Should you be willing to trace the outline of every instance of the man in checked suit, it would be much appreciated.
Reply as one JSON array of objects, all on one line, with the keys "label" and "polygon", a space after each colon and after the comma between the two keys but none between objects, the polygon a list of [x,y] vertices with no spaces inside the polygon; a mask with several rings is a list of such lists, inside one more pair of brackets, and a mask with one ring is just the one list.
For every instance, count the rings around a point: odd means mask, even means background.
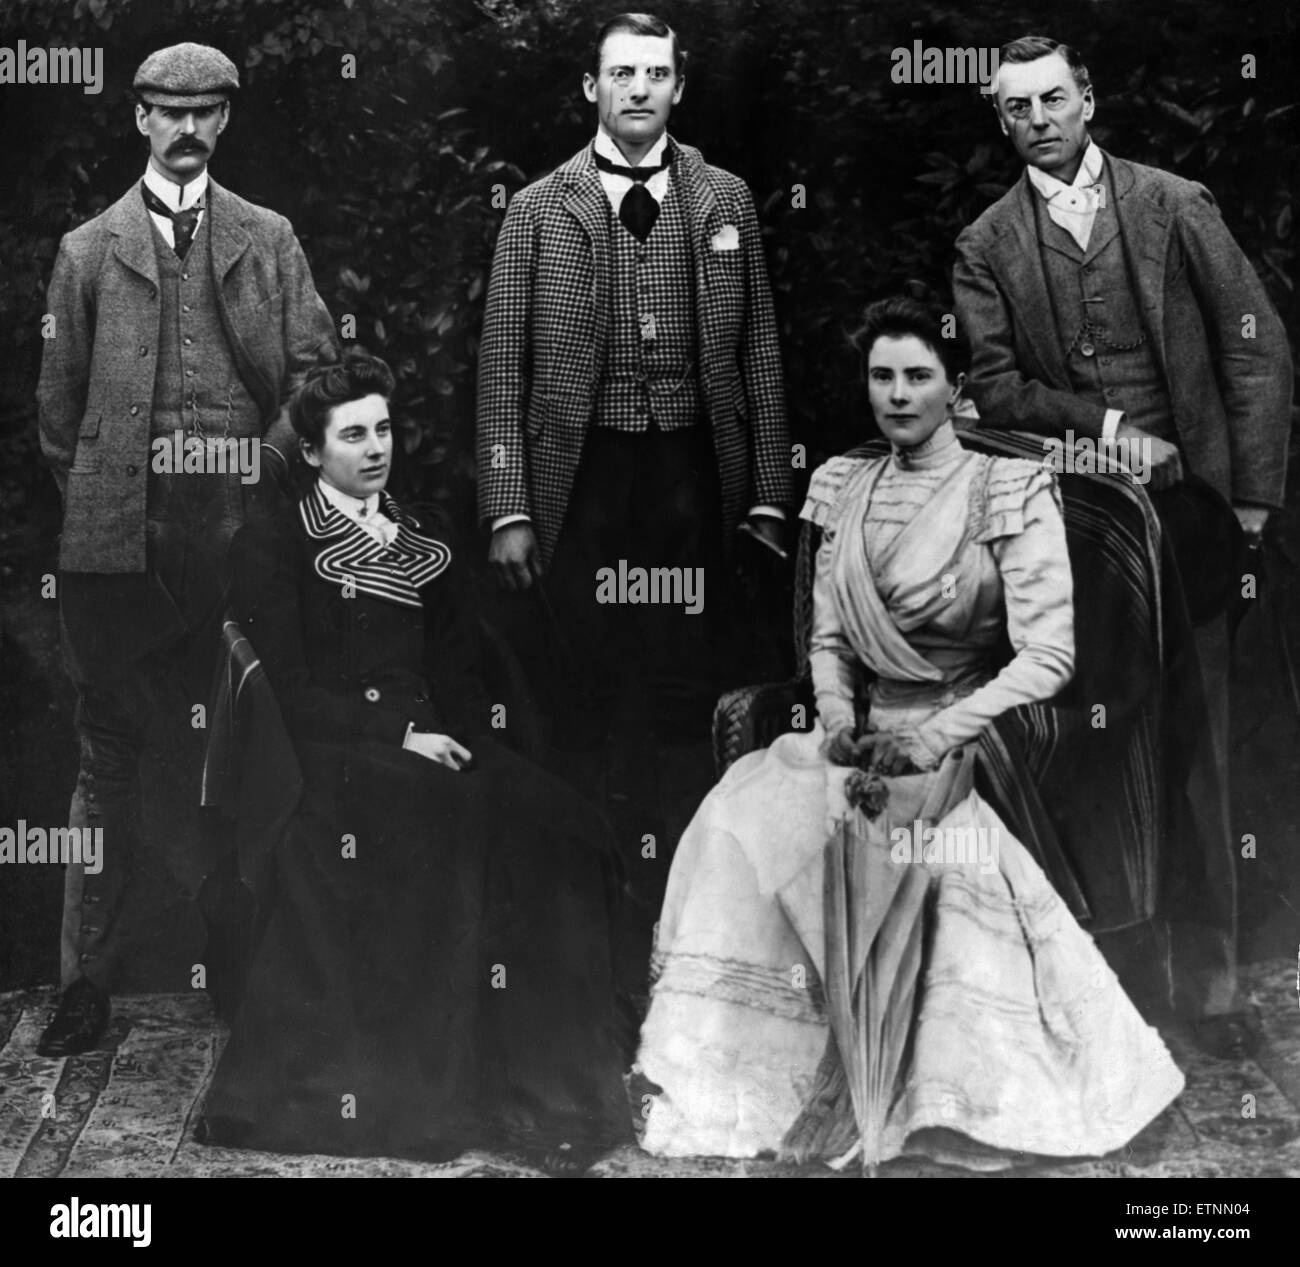
[{"label": "man in checked suit", "polygon": [[[599,117],[595,141],[512,199],[497,243],[480,352],[477,443],[480,517],[491,530],[490,564],[508,592],[541,586],[578,673],[554,705],[561,746],[605,745],[614,726],[616,684],[639,678],[666,782],[680,783],[686,763],[672,756],[706,736],[716,693],[716,636],[724,594],[724,560],[731,559],[738,526],[780,551],[792,478],[776,327],[756,216],[747,186],[666,133],[669,112],[682,97],[684,54],[671,27],[649,14],[622,14],[602,26],[583,88]],[[598,571],[626,567],[703,569],[703,611],[690,615],[682,604],[605,604],[597,601]],[[710,769],[695,749],[692,782]]]},{"label": "man in checked suit", "polygon": [[[1095,104],[1088,71],[1073,48],[1033,35],[1002,46],[995,101],[1000,125],[1028,166],[1024,178],[958,237],[954,290],[959,317],[972,342],[973,360],[967,387],[985,425],[1082,438],[1139,441],[1150,456],[1152,497],[1178,550],[1177,522],[1166,517],[1165,496],[1191,473],[1228,501],[1249,543],[1257,546],[1271,510],[1282,507],[1293,371],[1285,332],[1255,272],[1225,227],[1210,192],[1200,185],[1102,152],[1087,135]],[[1205,762],[1189,781],[1199,830],[1204,839],[1199,916],[1172,924],[1164,951],[1172,959],[1176,1006],[1195,1019],[1202,1045],[1219,1055],[1239,1055],[1254,1044],[1253,1028],[1236,995],[1235,843],[1227,806],[1228,646],[1226,619],[1220,613],[1196,628],[1196,650],[1210,713]]]},{"label": "man in checked suit", "polygon": [[[204,932],[186,892],[202,878],[196,814],[204,730],[193,725],[195,705],[206,705],[218,647],[226,550],[235,531],[275,491],[291,432],[284,407],[297,376],[336,353],[333,326],[289,221],[226,190],[209,177],[206,166],[227,123],[239,76],[233,63],[215,48],[187,43],[153,53],[135,76],[137,127],[151,149],[144,177],[106,211],[64,237],[46,295],[55,330],[45,346],[38,396],[41,443],[64,501],[59,590],[66,665],[77,686],[81,765],[71,813],[71,827],[103,832],[100,869],[67,866],[62,943],[62,1001],[40,1044],[41,1055],[70,1056],[93,1045],[107,1024],[110,992],[128,980],[188,989]],[[141,758],[165,741],[167,779],[176,795],[174,817],[147,830],[134,811]],[[241,470],[228,460],[234,452],[258,455]],[[166,792],[152,785],[145,801],[153,811]]]}]

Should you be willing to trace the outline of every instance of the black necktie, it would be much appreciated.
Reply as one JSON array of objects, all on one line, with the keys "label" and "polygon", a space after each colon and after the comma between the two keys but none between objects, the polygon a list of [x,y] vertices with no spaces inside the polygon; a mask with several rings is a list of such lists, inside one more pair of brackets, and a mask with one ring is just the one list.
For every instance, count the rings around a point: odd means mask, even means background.
[{"label": "black necktie", "polygon": [[201,200],[188,209],[181,211],[173,211],[146,185],[141,185],[146,206],[151,212],[168,217],[173,225],[174,243],[173,250],[178,257],[184,258],[192,242],[203,205]]},{"label": "black necktie", "polygon": [[662,164],[656,167],[628,167],[614,163],[599,152],[595,152],[595,160],[599,170],[626,177],[634,182],[632,186],[625,194],[620,205],[619,218],[624,225],[639,241],[644,242],[656,223],[660,210],[658,202],[645,186],[645,182],[652,176],[668,168],[671,163],[671,153],[666,150]]}]

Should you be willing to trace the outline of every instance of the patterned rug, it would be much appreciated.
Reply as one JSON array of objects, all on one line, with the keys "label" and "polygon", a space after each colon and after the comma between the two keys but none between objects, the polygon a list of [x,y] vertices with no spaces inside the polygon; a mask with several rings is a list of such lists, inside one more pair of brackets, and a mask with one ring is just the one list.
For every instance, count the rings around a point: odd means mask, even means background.
[{"label": "patterned rug", "polygon": [[[448,1164],[239,1151],[198,1145],[193,1131],[225,1035],[204,995],[138,995],[115,1000],[113,1021],[99,1049],[68,1060],[38,1058],[35,1045],[57,1002],[52,988],[0,995],[0,1177],[241,1176],[310,1176],[539,1177],[541,1172],[512,1157],[473,1151]],[[1188,1081],[1184,1096],[1124,1149],[1105,1158],[1064,1161],[1037,1159],[988,1177],[1300,1176],[1300,988],[1295,964],[1277,961],[1250,966],[1243,973],[1243,987],[1261,1015],[1265,1037],[1258,1057],[1242,1062],[1219,1062],[1201,1053],[1180,1026],[1161,1031]],[[629,1147],[605,1157],[590,1174],[599,1177],[837,1177],[830,1168],[714,1158],[663,1160]],[[968,1173],[926,1161],[900,1159],[881,1168],[885,1176],[920,1177]]]}]

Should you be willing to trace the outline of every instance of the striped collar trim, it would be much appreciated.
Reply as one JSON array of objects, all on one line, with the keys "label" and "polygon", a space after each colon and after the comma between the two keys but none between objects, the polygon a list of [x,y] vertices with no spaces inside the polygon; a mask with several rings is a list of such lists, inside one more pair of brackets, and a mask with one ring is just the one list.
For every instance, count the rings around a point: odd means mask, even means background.
[{"label": "striped collar trim", "polygon": [[380,508],[398,527],[397,537],[387,546],[379,543],[357,523],[329,503],[317,485],[300,503],[300,515],[307,535],[314,540],[334,541],[318,552],[314,564],[317,574],[328,583],[339,586],[347,598],[359,593],[415,609],[422,608],[420,589],[448,569],[453,555],[445,543],[418,531],[418,521],[402,509],[385,493],[380,493]]}]

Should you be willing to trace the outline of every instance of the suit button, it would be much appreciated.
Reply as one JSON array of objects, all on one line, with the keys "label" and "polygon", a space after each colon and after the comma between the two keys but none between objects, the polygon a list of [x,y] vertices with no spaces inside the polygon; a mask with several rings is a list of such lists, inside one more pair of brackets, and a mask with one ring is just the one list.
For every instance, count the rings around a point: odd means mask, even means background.
[{"label": "suit button", "polygon": [[379,701],[381,697],[381,692],[376,688],[372,687],[366,689],[364,693],[365,699],[369,702],[374,703]]}]

